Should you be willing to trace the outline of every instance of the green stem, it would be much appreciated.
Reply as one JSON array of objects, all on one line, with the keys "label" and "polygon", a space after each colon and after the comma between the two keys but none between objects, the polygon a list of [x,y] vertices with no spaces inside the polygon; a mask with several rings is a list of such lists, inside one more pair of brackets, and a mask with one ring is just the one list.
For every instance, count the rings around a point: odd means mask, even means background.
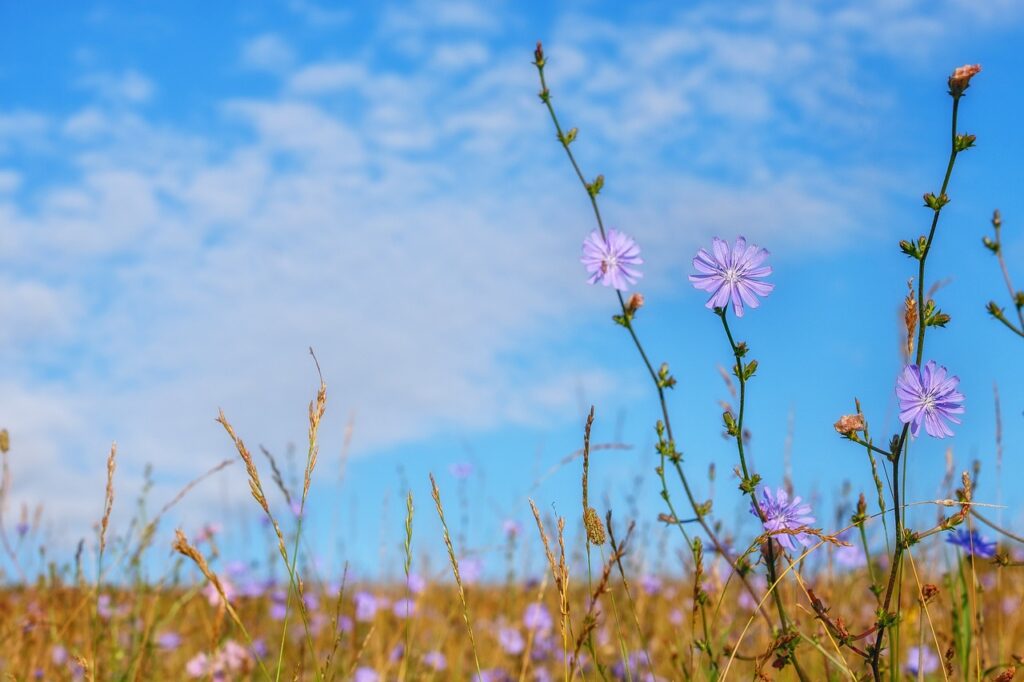
[{"label": "green stem", "polygon": [[[903,549],[903,530],[901,522],[901,510],[903,503],[900,493],[899,471],[901,455],[905,455],[909,445],[907,438],[910,424],[905,424],[892,454],[894,514],[896,539],[888,582],[882,606],[883,616],[887,614],[900,571]],[[930,253],[942,207],[941,202],[933,211],[933,216],[928,234],[919,259],[918,282],[918,330],[915,363],[920,367],[923,357],[926,323],[924,311],[926,305],[924,283],[927,257]],[[954,94],[951,121],[950,154],[940,191],[937,196],[941,198],[945,196],[958,152],[956,142],[957,135],[956,131],[960,96]],[[887,628],[886,621],[888,620],[885,616],[879,623],[875,644],[871,654],[871,661],[872,674],[875,682],[880,682],[879,660],[883,639]],[[899,602],[897,602],[897,627],[899,612]],[[905,484],[903,488],[903,496],[906,490]],[[907,469],[904,462],[904,475]]]},{"label": "green stem", "polygon": [[[746,382],[745,370],[747,366],[743,361],[745,351],[735,341],[728,323],[726,308],[717,308],[716,312],[721,320],[735,360],[735,373],[739,386],[739,406],[735,430],[735,438],[743,479],[743,483],[751,500],[752,506],[763,524],[766,518],[757,497],[756,488],[752,483],[746,461],[743,440],[743,427],[745,414]],[[771,590],[782,632],[787,632],[790,628],[790,621],[777,586],[776,560],[773,540],[769,537],[765,545],[766,549],[765,554],[768,584],[775,587]],[[801,680],[808,679],[793,655],[792,660],[796,671]]]},{"label": "green stem", "polygon": [[[544,60],[535,61],[541,85],[540,97],[548,112],[557,133],[557,137],[567,156],[577,177],[588,195],[596,222],[601,235],[605,237],[605,229],[596,197],[597,193],[586,180],[570,147],[569,141],[564,133],[552,104],[544,73]],[[735,561],[706,520],[705,515],[696,500],[678,459],[673,459],[673,464],[698,523],[711,541],[717,553],[726,560],[754,599],[759,603],[759,596],[749,581],[739,569]],[[621,293],[616,292],[622,314],[623,324],[627,330],[656,388],[664,424],[669,441],[674,442],[664,389],[659,381],[658,376],[633,326],[632,319]],[[662,456],[660,475],[663,486],[662,495],[668,504],[670,513],[678,520],[670,500],[663,472],[665,456]],[[676,523],[688,545],[690,545],[689,539],[682,525]]]}]

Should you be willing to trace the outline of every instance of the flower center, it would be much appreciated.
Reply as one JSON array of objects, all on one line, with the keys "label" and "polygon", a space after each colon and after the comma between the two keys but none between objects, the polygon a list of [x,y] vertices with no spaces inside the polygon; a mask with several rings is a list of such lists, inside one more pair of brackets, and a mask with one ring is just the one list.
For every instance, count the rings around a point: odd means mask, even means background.
[{"label": "flower center", "polygon": [[609,271],[617,266],[617,256],[614,254],[610,254],[604,258],[601,263],[601,270],[603,274],[609,273]]},{"label": "flower center", "polygon": [[731,267],[726,269],[723,275],[725,281],[731,285],[735,285],[739,282],[740,278],[737,268]]},{"label": "flower center", "polygon": [[936,403],[936,398],[933,392],[929,391],[930,392],[926,392],[922,398],[922,405],[923,409],[927,412],[931,412],[935,409]]}]

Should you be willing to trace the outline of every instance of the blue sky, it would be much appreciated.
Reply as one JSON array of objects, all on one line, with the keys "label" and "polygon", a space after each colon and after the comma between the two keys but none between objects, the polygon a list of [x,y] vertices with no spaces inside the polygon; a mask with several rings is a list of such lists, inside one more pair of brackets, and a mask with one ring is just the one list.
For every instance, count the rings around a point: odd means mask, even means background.
[{"label": "blue sky", "polygon": [[[615,298],[585,284],[578,249],[593,220],[538,99],[532,45],[544,39],[551,87],[564,124],[581,128],[575,148],[587,174],[605,173],[605,220],[638,239],[646,259],[639,330],[655,360],[670,362],[680,382],[670,404],[687,466],[703,490],[706,467],[717,464],[716,513],[751,530],[730,473],[735,454],[720,434],[721,366],[730,361],[718,322],[686,280],[693,252],[713,235],[744,235],[771,250],[776,292],[734,328],[761,364],[749,398],[754,461],[767,482],[780,483],[790,423],[793,477],[798,491],[821,499],[823,524],[842,482],[871,490],[863,453],[836,438],[831,425],[859,396],[877,433],[895,428],[892,387],[899,366],[898,311],[912,267],[895,243],[927,230],[920,194],[937,190],[948,151],[947,73],[963,62],[985,67],[963,102],[960,129],[978,135],[978,146],[959,158],[928,274],[932,281],[951,279],[937,296],[954,323],[930,334],[927,354],[960,375],[969,410],[955,440],[914,444],[909,496],[934,498],[950,446],[960,469],[981,458],[983,498],[1009,503],[1005,518],[1017,518],[1021,494],[995,485],[993,384],[998,380],[1004,414],[1005,480],[1019,478],[1024,406],[1017,339],[988,319],[983,305],[1006,294],[994,262],[980,244],[992,208],[1002,208],[1010,269],[1024,282],[1020,106],[1022,13],[1012,2],[696,3],[674,10],[661,3],[415,3],[337,8],[298,0],[274,4],[184,2],[158,8],[114,4],[0,3],[0,421],[13,432],[14,507],[43,502],[53,540],[73,544],[101,509],[104,460],[111,440],[119,441],[122,502],[137,494],[146,462],[156,467],[155,504],[233,451],[213,419],[222,406],[246,441],[280,453],[304,439],[305,411],[317,383],[307,347],[316,348],[330,391],[311,518],[326,561],[337,560],[336,543],[361,571],[382,570],[401,542],[402,491],[409,485],[417,498],[419,548],[439,547],[425,477],[434,470],[455,513],[460,494],[448,466],[468,460],[476,470],[466,485],[466,551],[492,561],[502,519],[528,520],[526,497],[572,519],[578,506],[578,464],[544,474],[579,446],[584,412],[596,404],[595,440],[628,442],[633,448],[595,454],[593,487],[625,518],[638,480],[638,512],[654,538],[653,423],[657,407],[627,336],[609,322]],[[254,516],[240,466],[195,491],[175,521],[190,529],[215,519],[231,528]],[[339,453],[351,420],[353,453],[340,484]]]}]

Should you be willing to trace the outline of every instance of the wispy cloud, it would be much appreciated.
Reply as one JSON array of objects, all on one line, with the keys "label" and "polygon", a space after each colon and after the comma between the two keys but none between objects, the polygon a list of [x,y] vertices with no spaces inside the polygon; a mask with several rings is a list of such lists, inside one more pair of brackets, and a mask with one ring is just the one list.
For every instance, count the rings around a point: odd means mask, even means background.
[{"label": "wispy cloud", "polygon": [[[571,339],[577,322],[606,299],[583,285],[576,254],[590,224],[537,99],[528,39],[510,45],[495,37],[515,12],[470,4],[422,5],[406,18],[386,11],[368,54],[307,54],[283,28],[243,41],[230,63],[277,74],[264,92],[230,90],[208,105],[212,122],[169,121],[141,107],[165,87],[134,70],[87,75],[88,97],[73,114],[20,109],[0,113],[0,261],[7,266],[0,309],[7,366],[3,410],[19,437],[28,496],[54,487],[42,473],[90,452],[101,458],[115,436],[129,465],[151,460],[174,476],[186,477],[230,453],[210,418],[224,405],[244,432],[274,444],[300,433],[313,378],[306,347],[315,346],[332,388],[331,411],[359,414],[357,444],[363,453],[445,432],[574,419],[580,390],[596,396],[623,388],[622,377],[593,359],[556,357],[552,345]],[[744,227],[749,236],[782,245],[792,255],[836,248],[869,231],[869,209],[851,206],[849,196],[885,196],[886,178],[871,170],[870,157],[834,141],[867,134],[897,96],[873,60],[900,62],[903,41],[928,45],[953,32],[942,14],[922,21],[917,11],[850,5],[835,9],[788,2],[736,11],[705,3],[660,20],[611,21],[566,14],[556,20],[549,46],[555,99],[568,124],[581,127],[579,149],[587,168],[608,173],[608,219],[631,225],[644,247],[666,255],[650,262],[645,286],[658,287],[706,232]],[[319,29],[345,24],[350,17],[303,1],[290,8]],[[42,148],[60,148],[66,161],[54,175],[29,171]],[[325,430],[327,445],[338,444],[343,418]],[[424,56],[409,62],[391,59],[395,54]]]}]

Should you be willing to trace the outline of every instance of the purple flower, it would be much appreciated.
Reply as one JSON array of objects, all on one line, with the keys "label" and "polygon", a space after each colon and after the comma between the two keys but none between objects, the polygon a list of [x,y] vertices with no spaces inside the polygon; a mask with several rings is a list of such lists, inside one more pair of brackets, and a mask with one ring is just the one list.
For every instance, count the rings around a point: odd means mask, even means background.
[{"label": "purple flower", "polygon": [[639,256],[640,250],[633,239],[611,227],[607,232],[607,239],[598,231],[593,231],[583,243],[583,256],[581,260],[590,275],[588,283],[593,284],[599,282],[606,286],[611,286],[620,291],[625,290],[643,275],[632,267],[642,264],[643,260]]},{"label": "purple flower", "polygon": [[659,577],[651,574],[644,574],[640,580],[640,584],[645,593],[649,595],[654,595],[661,591],[662,583]]},{"label": "purple flower", "polygon": [[989,540],[980,535],[976,530],[955,529],[946,539],[947,543],[952,544],[959,547],[970,555],[988,559],[994,558],[996,554],[996,543]]},{"label": "purple flower", "polygon": [[438,651],[430,651],[423,656],[423,663],[436,671],[442,671],[446,669],[446,659],[444,655]]},{"label": "purple flower", "polygon": [[480,558],[474,557],[464,557],[459,559],[459,563],[460,575],[464,583],[471,585],[476,583],[480,578],[483,571],[483,562]]},{"label": "purple flower", "polygon": [[553,621],[551,616],[547,609],[542,605],[537,603],[532,603],[524,609],[523,624],[529,630],[537,630],[545,632],[551,629]]},{"label": "purple flower", "polygon": [[426,586],[426,580],[418,574],[414,573],[410,573],[406,580],[406,584],[409,590],[414,594],[418,594],[422,593]]},{"label": "purple flower", "polygon": [[204,653],[198,653],[186,662],[185,669],[187,675],[192,678],[198,678],[206,675],[209,667],[209,661],[208,656]]},{"label": "purple flower", "polygon": [[180,646],[182,639],[178,633],[171,631],[164,631],[157,638],[157,644],[159,648],[165,651],[171,651],[176,649]]},{"label": "purple flower", "polygon": [[867,558],[862,548],[848,539],[845,540],[852,543],[847,546],[841,546],[836,549],[834,556],[836,563],[845,568],[859,568],[867,565]]},{"label": "purple flower", "polygon": [[769,254],[767,250],[754,245],[748,245],[743,236],[737,238],[731,251],[725,241],[717,237],[713,239],[712,254],[701,248],[692,262],[698,274],[688,276],[695,288],[712,293],[705,306],[710,309],[726,308],[731,300],[736,317],[743,317],[745,304],[755,309],[760,305],[757,296],[765,297],[774,289],[773,284],[757,280],[772,274],[772,267],[762,264]]},{"label": "purple flower", "polygon": [[509,538],[513,538],[519,535],[522,531],[522,525],[517,521],[513,519],[507,519],[502,522],[502,529],[504,534]]},{"label": "purple flower", "polygon": [[392,606],[393,614],[398,618],[403,619],[414,614],[416,610],[416,606],[414,600],[402,598],[396,601]]},{"label": "purple flower", "polygon": [[947,377],[947,368],[939,366],[933,361],[928,361],[922,369],[913,364],[905,367],[897,380],[896,387],[900,410],[899,417],[900,421],[910,425],[910,431],[914,437],[918,436],[922,421],[928,434],[933,437],[943,438],[954,434],[943,420],[957,424],[961,421],[952,415],[964,413],[963,405],[964,396],[956,390],[960,380],[957,376]]},{"label": "purple flower", "polygon": [[907,662],[903,669],[911,675],[916,676],[921,672],[927,673],[931,673],[937,670],[939,665],[939,659],[937,655],[928,648],[912,646],[907,648]]},{"label": "purple flower", "polygon": [[503,650],[509,654],[514,655],[521,653],[525,647],[524,639],[518,629],[510,627],[501,627],[498,632],[498,641]]},{"label": "purple flower", "polygon": [[371,668],[363,666],[356,669],[353,676],[353,682],[376,682],[380,679],[378,673]]},{"label": "purple flower", "polygon": [[381,605],[379,601],[372,593],[361,591],[355,594],[354,599],[356,607],[356,620],[363,622],[368,622],[374,620],[377,611]]},{"label": "purple flower", "polygon": [[[760,505],[764,518],[763,526],[765,530],[771,533],[782,530],[794,531],[815,521],[814,517],[810,516],[811,510],[809,505],[801,504],[801,497],[795,496],[791,502],[784,488],[779,488],[773,496],[769,487],[763,487]],[[773,535],[782,547],[791,551],[796,549],[794,542],[806,546],[811,543],[811,536],[806,533],[799,532],[793,534],[781,533]],[[753,515],[758,516],[757,511],[752,502],[750,511]]]}]

